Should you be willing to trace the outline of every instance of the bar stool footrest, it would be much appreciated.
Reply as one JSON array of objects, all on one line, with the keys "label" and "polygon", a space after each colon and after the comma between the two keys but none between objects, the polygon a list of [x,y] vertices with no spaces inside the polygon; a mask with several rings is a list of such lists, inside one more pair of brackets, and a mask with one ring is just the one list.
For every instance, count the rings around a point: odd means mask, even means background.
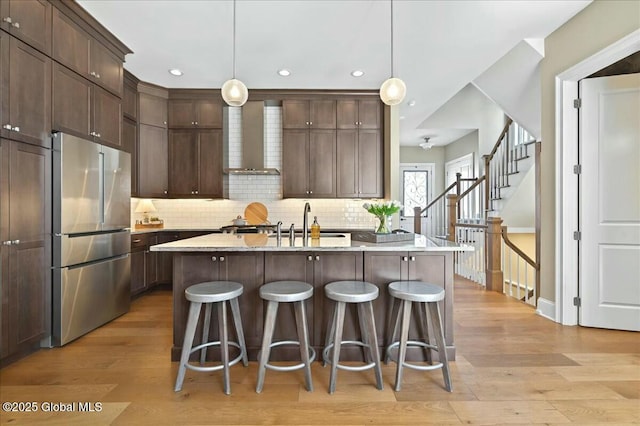
[{"label": "bar stool footrest", "polygon": [[[191,364],[188,362],[184,365],[188,369],[201,372],[206,372],[222,370],[224,368],[224,364],[217,365],[204,367]],[[228,345],[236,348],[240,350],[240,354],[234,359],[229,361],[229,367],[235,365],[242,360],[243,354],[242,349],[239,343],[229,341]],[[201,350],[202,348],[212,346],[220,346],[221,342],[219,341],[213,341],[215,342],[210,342],[196,346],[191,349],[190,354]]]},{"label": "bar stool footrest", "polygon": [[[279,366],[273,365],[267,362],[265,365],[265,368],[270,370],[287,372],[288,371],[293,371],[304,368],[306,366],[304,362],[298,364],[287,366]],[[279,346],[288,345],[295,345],[300,346],[300,342],[292,340],[286,340],[282,341],[274,342],[269,346],[271,348]],[[309,346],[309,363],[315,362],[316,357],[316,353],[313,347]],[[260,359],[260,352],[257,353],[257,359]]]},{"label": "bar stool footrest", "polygon": [[[430,365],[419,365],[414,363],[410,363],[406,361],[401,364],[405,367],[410,368],[415,370],[428,371],[443,368],[443,364],[440,362]],[[436,350],[437,352],[437,346],[420,341],[413,341],[409,340],[407,343],[407,347],[421,347]],[[391,354],[391,350],[399,346],[400,342],[394,342],[387,347],[386,352],[387,357],[393,361],[393,362],[397,363],[397,354],[395,357]]]},{"label": "bar stool footrest", "polygon": [[[372,362],[361,366],[350,366],[338,363],[336,367],[339,369],[349,371],[363,371],[376,367],[376,362]],[[335,345],[332,343],[323,349],[323,359],[326,364],[333,365],[332,361],[329,356],[329,350]],[[341,345],[355,345],[363,347],[368,347],[370,346],[360,341],[341,341]]]}]

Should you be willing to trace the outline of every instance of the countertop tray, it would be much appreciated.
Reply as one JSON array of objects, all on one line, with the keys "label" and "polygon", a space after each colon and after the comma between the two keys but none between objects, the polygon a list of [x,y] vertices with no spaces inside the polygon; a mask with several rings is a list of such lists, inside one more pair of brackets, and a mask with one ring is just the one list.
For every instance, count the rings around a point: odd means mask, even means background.
[{"label": "countertop tray", "polygon": [[408,241],[414,241],[415,233],[405,232],[394,232],[387,234],[382,234],[376,233],[372,231],[351,231],[351,240],[375,243],[386,243]]}]

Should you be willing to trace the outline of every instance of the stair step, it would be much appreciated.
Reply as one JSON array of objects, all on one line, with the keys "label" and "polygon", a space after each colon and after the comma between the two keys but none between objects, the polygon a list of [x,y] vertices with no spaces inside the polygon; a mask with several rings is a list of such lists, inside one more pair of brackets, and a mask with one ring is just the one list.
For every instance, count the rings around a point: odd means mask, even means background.
[{"label": "stair step", "polygon": [[491,201],[502,200],[502,199],[501,197],[493,198],[494,197],[490,198]]},{"label": "stair step", "polygon": [[511,186],[512,185],[507,184],[505,185],[501,185],[494,187],[500,189],[504,188],[507,188]]},{"label": "stair step", "polygon": [[531,156],[529,155],[525,155],[527,156],[524,156],[512,159],[515,161],[519,161],[530,158]]},{"label": "stair step", "polygon": [[514,175],[519,173],[519,171],[515,171],[513,172],[509,172],[505,175]]}]

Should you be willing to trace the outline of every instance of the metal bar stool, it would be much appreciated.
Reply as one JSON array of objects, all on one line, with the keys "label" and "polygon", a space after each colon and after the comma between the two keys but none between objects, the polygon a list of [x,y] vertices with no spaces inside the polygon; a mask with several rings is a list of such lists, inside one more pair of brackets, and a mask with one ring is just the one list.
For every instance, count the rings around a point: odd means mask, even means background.
[{"label": "metal bar stool", "polygon": [[[256,392],[260,393],[263,388],[266,369],[278,371],[292,371],[305,368],[305,382],[307,391],[313,391],[310,363],[315,360],[316,355],[315,350],[309,345],[309,334],[306,314],[305,301],[313,296],[313,288],[310,284],[299,281],[276,281],[260,286],[259,293],[261,298],[268,301],[261,350],[258,356],[259,364]],[[272,341],[275,328],[275,324],[279,303],[294,303],[294,307],[298,341],[290,340]],[[298,345],[300,349],[301,363],[289,366],[276,366],[268,363],[271,348],[283,345]]]},{"label": "metal bar stool", "polygon": [[[179,368],[175,388],[176,393],[181,390],[187,368],[196,371],[205,372],[223,370],[224,384],[224,394],[230,394],[230,384],[229,367],[242,360],[244,366],[248,366],[248,360],[238,301],[238,297],[243,293],[243,287],[240,283],[228,281],[211,281],[190,286],[185,291],[185,297],[190,303],[189,312],[182,349]],[[201,365],[205,363],[207,347],[216,345],[221,347],[221,364],[207,367]],[[208,337],[210,325],[211,309],[215,302],[218,314],[219,336],[220,340],[209,342]],[[206,307],[203,326],[202,341],[200,345],[193,347],[192,346],[203,302]],[[226,304],[227,300],[231,306],[232,315],[238,342],[228,341],[227,309]],[[188,362],[191,354],[200,350],[200,366],[193,365]],[[229,361],[229,346],[234,346],[240,350],[240,354],[233,360]]]},{"label": "metal bar stool", "polygon": [[[447,391],[451,392],[452,388],[443,330],[438,302],[445,299],[445,293],[444,289],[436,285],[419,281],[397,281],[389,284],[388,289],[391,296],[400,301],[401,306],[395,319],[395,324],[391,339],[391,344],[387,346],[385,360],[391,359],[397,363],[395,383],[395,391],[401,391],[403,372],[403,367],[426,371],[442,368],[445,386]],[[418,302],[431,321],[434,332],[436,345],[431,344],[427,330],[429,326],[425,326],[425,341],[408,340],[408,336],[413,302]],[[440,360],[438,364],[422,365],[405,362],[407,346],[416,346],[436,350]],[[399,346],[397,359],[391,358],[391,350]],[[401,326],[400,341],[395,340],[398,332],[398,325],[401,320]]]},{"label": "metal bar stool", "polygon": [[[378,345],[372,301],[378,297],[379,293],[378,287],[370,283],[361,281],[337,281],[325,285],[325,296],[335,302],[333,317],[326,338],[326,343],[323,353],[323,361],[331,365],[329,389],[330,394],[335,393],[337,369],[352,371],[361,371],[374,368],[376,379],[376,385],[379,390],[383,389],[382,375]],[[347,303],[357,303],[359,323],[362,341],[343,341],[342,337],[345,313]],[[361,366],[350,366],[339,364],[339,358],[341,346],[346,344],[357,345],[368,349],[369,362]],[[331,350],[331,357],[328,356]]]}]

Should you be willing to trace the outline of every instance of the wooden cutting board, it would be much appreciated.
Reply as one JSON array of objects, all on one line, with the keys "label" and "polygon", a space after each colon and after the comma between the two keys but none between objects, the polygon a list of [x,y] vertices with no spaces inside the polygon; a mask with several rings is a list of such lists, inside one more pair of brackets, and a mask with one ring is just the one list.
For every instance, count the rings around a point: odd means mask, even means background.
[{"label": "wooden cutting board", "polygon": [[267,224],[268,211],[266,206],[264,204],[257,202],[251,202],[245,209],[244,213],[244,217],[250,225],[256,225]]}]

